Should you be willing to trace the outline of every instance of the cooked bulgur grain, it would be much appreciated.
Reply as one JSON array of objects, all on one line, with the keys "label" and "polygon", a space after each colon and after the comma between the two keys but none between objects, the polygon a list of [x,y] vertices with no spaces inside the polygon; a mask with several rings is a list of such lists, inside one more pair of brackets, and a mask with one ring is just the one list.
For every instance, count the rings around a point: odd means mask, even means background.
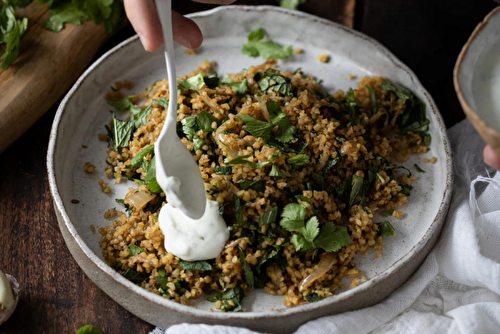
[{"label": "cooked bulgur grain", "polygon": [[326,54],[319,54],[317,57],[318,61],[325,63],[329,62],[330,58],[330,56]]},{"label": "cooked bulgur grain", "polygon": [[437,161],[438,160],[437,157],[432,157],[430,161],[431,164],[435,164]]},{"label": "cooked bulgur grain", "polygon": [[196,54],[196,50],[194,49],[186,49],[185,54],[188,55],[192,55]]},{"label": "cooked bulgur grain", "polygon": [[347,76],[349,80],[352,80],[356,78],[356,75],[352,74],[348,74],[348,76]]},{"label": "cooked bulgur grain", "polygon": [[[355,254],[367,254],[370,249],[377,251],[375,258],[382,257],[383,237],[391,234],[379,228],[379,223],[372,220],[377,210],[393,210],[407,203],[412,179],[399,170],[391,161],[406,161],[408,155],[428,152],[422,133],[405,132],[401,116],[409,111],[393,90],[381,88],[388,83],[381,77],[361,78],[356,90],[326,94],[312,76],[304,76],[301,71],[281,72],[271,69],[277,62],[271,61],[230,76],[226,85],[217,80],[193,90],[181,89],[178,98],[179,135],[199,165],[209,199],[219,202],[221,212],[230,230],[230,238],[218,258],[205,261],[213,270],[185,270],[186,263],[164,249],[164,237],[157,221],[159,212],[166,199],[163,193],[148,197],[148,202],[137,208],[128,199],[138,193],[150,194],[148,173],[154,152],[150,149],[161,132],[167,111],[166,104],[169,86],[166,80],[155,83],[154,90],[146,89],[130,101],[145,101],[143,108],[151,105],[147,120],[135,129],[128,144],[118,148],[111,142],[108,152],[106,173],[114,176],[117,182],[129,178],[140,184],[121,201],[128,214],[113,209],[105,213],[105,219],[117,215],[111,226],[100,228],[102,253],[108,264],[149,291],[183,304],[205,292],[218,291],[233,295],[232,300],[226,300],[217,294],[212,297],[216,308],[224,311],[239,310],[241,300],[251,288],[263,288],[268,294],[284,296],[283,305],[293,306],[331,296],[339,288],[346,288],[339,283],[346,276],[364,278],[354,262]],[[294,230],[285,222],[292,208],[299,213],[294,219],[310,229],[312,237],[298,227]],[[185,80],[200,74],[207,79],[215,64],[204,61],[196,71],[181,78]],[[320,237],[333,238],[342,236],[340,249],[332,247],[331,241],[320,242]],[[353,278],[351,288],[360,284],[359,278]],[[102,190],[110,188],[100,179]],[[373,87],[374,102],[367,86]],[[245,272],[244,266],[251,267],[251,272]],[[319,60],[329,60],[324,54]],[[237,164],[234,159],[245,159]]]},{"label": "cooked bulgur grain", "polygon": [[84,171],[87,173],[94,173],[95,169],[95,167],[92,163],[88,162],[86,162],[84,166]]},{"label": "cooked bulgur grain", "polygon": [[105,183],[102,179],[98,181],[99,186],[100,184],[101,190],[102,192],[106,193],[110,193],[111,191],[111,190],[108,185],[109,184]]},{"label": "cooked bulgur grain", "polygon": [[293,51],[294,54],[299,54],[303,53],[303,50],[300,48],[295,48]]}]

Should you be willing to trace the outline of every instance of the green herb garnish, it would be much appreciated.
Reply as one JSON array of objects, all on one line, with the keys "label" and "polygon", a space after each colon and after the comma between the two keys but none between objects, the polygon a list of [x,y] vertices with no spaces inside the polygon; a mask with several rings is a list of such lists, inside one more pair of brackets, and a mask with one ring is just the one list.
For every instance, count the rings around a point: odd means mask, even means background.
[{"label": "green herb garnish", "polygon": [[115,149],[122,147],[128,147],[129,141],[132,135],[134,128],[134,124],[132,121],[128,121],[128,122],[117,119],[113,115],[113,125],[114,123],[113,130],[113,141],[116,146]]},{"label": "green herb garnish", "polygon": [[[224,301],[220,309],[225,312],[231,311],[236,312],[242,311],[241,303],[244,297],[244,292],[242,288],[238,286],[234,288],[228,289],[222,292],[219,292],[213,296],[210,297],[206,300],[213,302],[215,302],[219,300]],[[229,303],[230,300],[233,303]]]},{"label": "green herb garnish", "polygon": [[144,159],[145,157],[150,154],[154,154],[154,145],[151,145],[143,149],[136,155],[130,160],[130,165],[126,167],[130,167],[133,168],[141,166],[142,163],[143,165]]},{"label": "green herb garnish", "polygon": [[266,41],[262,41],[266,32],[261,28],[259,28],[251,32],[248,36],[248,40],[242,47],[242,53],[251,57],[256,57],[260,55],[265,61],[271,58],[279,59],[284,58],[289,58],[292,54],[293,50],[292,46],[283,47],[276,43],[270,40]]},{"label": "green herb garnish", "polygon": [[141,273],[138,272],[134,269],[131,268],[122,273],[122,277],[123,276],[132,282],[137,284],[140,283],[148,278],[149,278],[150,275],[149,274]]},{"label": "green herb garnish", "polygon": [[144,181],[146,185],[151,192],[155,194],[159,194],[163,191],[162,190],[158,183],[156,179],[155,157],[153,157],[150,162],[148,171]]},{"label": "green herb garnish", "polygon": [[204,78],[202,73],[198,73],[198,74],[185,80],[177,80],[177,86],[185,90],[192,91],[198,91],[205,86],[205,83]]},{"label": "green herb garnish", "polygon": [[381,212],[382,217],[385,217],[392,216],[392,215],[394,212],[394,210],[386,210]]},{"label": "green herb garnish", "polygon": [[280,168],[273,164],[271,167],[271,170],[269,176],[273,177],[277,177],[286,178],[286,176],[280,169]]},{"label": "green herb garnish", "polygon": [[131,244],[128,248],[130,255],[131,256],[135,256],[140,254],[140,253],[144,252],[144,249],[134,244]]},{"label": "green herb garnish", "polygon": [[323,297],[316,293],[310,293],[306,295],[305,298],[308,302],[315,302],[323,299],[325,297]]},{"label": "green herb garnish", "polygon": [[99,329],[96,328],[89,324],[80,328],[76,331],[76,334],[105,334],[104,332]]},{"label": "green herb garnish", "polygon": [[250,289],[252,289],[254,285],[254,275],[252,270],[245,258],[245,252],[239,247],[238,247],[240,263],[241,263],[242,267],[245,277],[245,281]]},{"label": "green herb garnish", "polygon": [[231,175],[232,173],[232,166],[216,166],[215,169],[217,175]]},{"label": "green herb garnish", "polygon": [[195,270],[206,271],[210,271],[213,269],[212,268],[211,264],[205,261],[186,261],[180,260],[179,263],[184,270]]},{"label": "green herb garnish", "polygon": [[394,236],[395,234],[395,230],[388,220],[377,224],[378,226],[378,231],[375,237],[375,241],[376,240],[381,236]]},{"label": "green herb garnish", "polygon": [[414,164],[414,166],[417,170],[417,171],[421,173],[425,173],[425,170],[421,169],[417,164]]},{"label": "green herb garnish", "polygon": [[292,85],[290,79],[284,76],[278,71],[274,69],[270,68],[264,72],[260,74],[259,87],[262,92],[266,93],[270,89],[281,94],[285,96],[293,96],[293,90]]},{"label": "green herb garnish", "polygon": [[290,164],[295,168],[299,168],[309,164],[310,160],[310,158],[307,154],[303,153],[299,154],[298,154],[293,157],[290,158],[286,161]]},{"label": "green herb garnish", "polygon": [[258,219],[259,226],[261,226],[269,224],[275,222],[277,217],[278,211],[278,207],[276,206],[271,209],[263,213]]}]

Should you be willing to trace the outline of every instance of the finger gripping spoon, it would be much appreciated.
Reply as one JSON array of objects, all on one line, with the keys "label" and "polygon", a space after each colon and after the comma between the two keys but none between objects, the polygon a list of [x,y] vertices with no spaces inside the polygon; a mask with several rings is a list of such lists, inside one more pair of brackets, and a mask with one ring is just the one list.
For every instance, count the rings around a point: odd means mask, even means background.
[{"label": "finger gripping spoon", "polygon": [[165,193],[168,201],[171,205],[180,209],[184,214],[193,219],[200,219],[205,212],[206,200],[204,183],[197,163],[191,154],[178,137],[176,129],[177,117],[177,82],[175,70],[171,0],[155,0],[156,5],[163,32],[164,46],[169,85],[169,101],[166,119],[162,130],[155,144],[156,178],[158,183]]}]

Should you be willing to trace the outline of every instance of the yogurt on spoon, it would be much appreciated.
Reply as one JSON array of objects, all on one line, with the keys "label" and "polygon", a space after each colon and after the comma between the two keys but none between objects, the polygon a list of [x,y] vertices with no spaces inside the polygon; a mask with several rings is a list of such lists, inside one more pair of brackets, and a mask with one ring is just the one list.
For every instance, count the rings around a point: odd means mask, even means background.
[{"label": "yogurt on spoon", "polygon": [[221,252],[229,236],[229,232],[223,219],[218,212],[218,203],[206,199],[204,184],[198,165],[191,154],[177,136],[176,126],[177,120],[177,82],[175,70],[172,24],[171,0],[156,0],[155,2],[162,27],[169,84],[169,104],[165,123],[161,133],[155,144],[156,180],[165,193],[168,203],[162,207],[159,217],[160,228],[165,236],[165,249],[184,260],[193,261],[211,259],[217,257]]}]

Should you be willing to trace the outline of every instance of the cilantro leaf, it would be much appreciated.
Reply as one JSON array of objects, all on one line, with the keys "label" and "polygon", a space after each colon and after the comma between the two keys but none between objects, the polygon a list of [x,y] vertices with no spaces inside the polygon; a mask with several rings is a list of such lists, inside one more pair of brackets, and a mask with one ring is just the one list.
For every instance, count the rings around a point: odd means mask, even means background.
[{"label": "cilantro leaf", "polygon": [[275,152],[271,157],[269,160],[263,162],[257,163],[252,162],[245,159],[252,156],[251,154],[243,156],[238,157],[232,160],[228,161],[227,158],[223,161],[227,164],[241,164],[245,163],[248,164],[254,168],[257,169],[263,168],[265,166],[271,163],[278,158],[279,154]]},{"label": "cilantro leaf", "polygon": [[264,138],[265,141],[270,135],[273,127],[272,124],[258,120],[253,117],[249,115],[237,115],[238,119],[239,118],[245,123],[247,131],[253,136],[257,138],[260,137]]},{"label": "cilantro leaf", "polygon": [[378,226],[378,231],[375,237],[375,241],[376,240],[381,236],[394,236],[395,234],[395,230],[388,220],[377,224]]},{"label": "cilantro leaf", "polygon": [[305,228],[302,233],[305,239],[312,242],[316,237],[319,233],[319,223],[318,218],[314,216],[309,219],[306,223]]},{"label": "cilantro leaf", "polygon": [[216,118],[212,115],[204,111],[202,111],[196,118],[198,126],[205,132],[212,132],[216,130],[212,128],[212,124],[214,121],[217,125],[217,127],[219,126],[221,122]]},{"label": "cilantro leaf", "polygon": [[305,206],[295,203],[290,203],[285,206],[281,215],[282,218],[279,225],[289,232],[297,232],[302,233],[304,230],[304,224],[305,218],[307,214],[307,210]]},{"label": "cilantro leaf", "polygon": [[242,47],[242,53],[251,57],[256,57],[260,55],[265,61],[271,58],[279,59],[283,58],[287,58],[291,56],[293,51],[292,46],[283,47],[280,45],[272,41],[262,41],[265,33],[263,29],[259,27],[259,29],[252,31],[248,36],[248,40]]},{"label": "cilantro leaf", "polygon": [[246,78],[243,81],[239,82],[235,82],[231,79],[229,78],[225,78],[221,80],[220,84],[222,85],[226,85],[231,87],[237,96],[243,96],[247,93],[248,89],[248,82]]},{"label": "cilantro leaf", "polygon": [[[152,100],[152,102],[157,104],[161,106],[165,109],[168,109],[168,101],[163,97],[162,96],[159,100],[155,99]],[[179,106],[178,107],[179,109]]]},{"label": "cilantro leaf", "polygon": [[177,80],[177,85],[185,90],[198,91],[205,86],[205,83],[204,78],[202,73],[198,73],[198,74],[185,80]]},{"label": "cilantro leaf", "polygon": [[138,255],[144,251],[144,249],[134,244],[131,244],[128,248],[130,255],[130,256],[134,256]]},{"label": "cilantro leaf", "polygon": [[179,263],[184,270],[195,270],[206,271],[210,271],[213,269],[212,268],[211,264],[206,261],[186,261],[180,260]]},{"label": "cilantro leaf", "polygon": [[126,17],[124,8],[122,3],[118,0],[113,0],[111,7],[111,11],[110,15],[106,18],[104,23],[106,31],[111,34],[115,34],[122,27],[125,17]]},{"label": "cilantro leaf", "polygon": [[269,224],[275,222],[277,217],[278,211],[278,207],[276,206],[271,209],[263,213],[258,219],[259,226],[261,226]]},{"label": "cilantro leaf", "polygon": [[75,25],[79,25],[88,20],[89,18],[88,14],[85,11],[78,8],[71,3],[66,3],[51,9],[51,15],[49,19],[44,22],[44,28],[51,31],[56,32],[61,31],[64,27],[64,23],[69,23]]},{"label": "cilantro leaf", "polygon": [[339,250],[343,247],[348,245],[351,243],[351,239],[347,230],[346,226],[336,227],[333,222],[328,222],[322,226],[321,231],[319,235],[315,241],[316,246],[323,249],[328,252],[335,252]]},{"label": "cilantro leaf", "polygon": [[297,251],[314,249],[315,247],[314,243],[310,241],[307,240],[304,236],[296,234],[294,234],[291,239],[292,243]]},{"label": "cilantro leaf", "polygon": [[220,79],[219,78],[217,72],[214,71],[208,75],[204,76],[204,81],[208,88],[212,89],[216,88],[219,84]]},{"label": "cilantro leaf", "polygon": [[245,222],[243,216],[243,212],[241,202],[242,201],[238,196],[234,194],[233,196],[233,200],[235,208],[234,208],[236,219],[238,225],[241,226],[245,225]]},{"label": "cilantro leaf", "polygon": [[271,101],[266,102],[266,107],[269,113],[272,125],[274,126],[278,126],[278,130],[275,136],[277,140],[283,143],[287,143],[293,140],[297,131],[295,126],[291,125],[288,114],[284,113],[281,109],[278,103]]},{"label": "cilantro leaf", "polygon": [[0,2],[0,44],[5,43],[6,45],[4,53],[0,56],[0,60],[2,60],[1,68],[4,70],[8,69],[17,58],[19,53],[20,43],[21,38],[24,34],[27,28],[28,22],[26,17],[19,21],[15,16],[16,6],[8,3],[9,2]]}]

